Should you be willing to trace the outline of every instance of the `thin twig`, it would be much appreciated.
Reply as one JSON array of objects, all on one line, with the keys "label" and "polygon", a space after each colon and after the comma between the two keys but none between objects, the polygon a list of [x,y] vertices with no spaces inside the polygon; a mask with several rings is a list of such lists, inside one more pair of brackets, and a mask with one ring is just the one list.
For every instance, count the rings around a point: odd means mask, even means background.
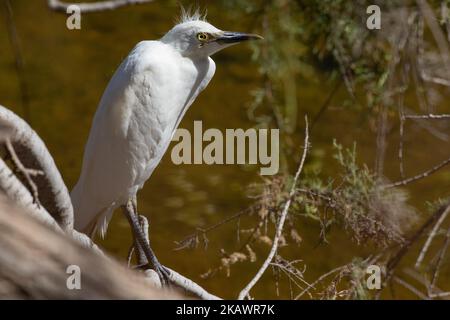
[{"label": "thin twig", "polygon": [[[449,135],[446,133],[439,130],[434,126],[430,125],[430,122],[425,119],[411,119],[410,117],[410,120],[414,121],[417,125],[426,130],[435,137],[442,141],[447,142],[449,141]],[[406,111],[408,115],[415,115],[414,111],[410,109],[405,107],[405,113]]]},{"label": "thin twig", "polygon": [[[415,270],[411,268],[404,268],[403,271],[405,274],[411,277],[418,282],[423,285],[429,290],[430,284],[429,280]],[[433,292],[427,292],[427,296],[432,299],[439,298],[446,298],[450,296],[450,292],[445,292],[439,288],[435,286]]]},{"label": "thin twig", "polygon": [[422,79],[425,81],[436,84],[448,87],[450,86],[450,80],[435,76],[432,76],[422,71],[421,74]]},{"label": "thin twig", "polygon": [[400,121],[399,136],[400,134],[399,145],[398,155],[399,161],[399,166],[401,179],[405,179],[404,166],[404,126],[405,122],[404,109],[404,104],[403,106],[404,100],[404,95],[402,95],[401,99],[400,97],[401,102],[399,108],[399,115]]},{"label": "thin twig", "polygon": [[436,284],[439,277],[440,270],[445,256],[447,252],[448,248],[450,244],[450,227],[447,231],[444,244],[441,249],[439,254],[438,261],[437,260],[433,273],[430,288],[431,288],[431,292],[435,291],[433,290]]},{"label": "thin twig", "polygon": [[422,262],[430,246],[440,227],[450,212],[450,206],[447,207],[447,208],[437,221],[429,235],[420,253],[415,264],[416,269],[420,268]]},{"label": "thin twig", "polygon": [[450,119],[450,114],[428,114],[426,115],[405,115],[404,118],[407,119],[435,119],[439,120],[446,119]]},{"label": "thin twig", "polygon": [[288,212],[296,190],[296,185],[301,172],[302,172],[306,157],[309,145],[309,137],[308,120],[305,115],[305,133],[304,148],[301,160],[298,168],[295,175],[289,195],[289,197],[285,204],[278,223],[275,236],[272,245],[270,252],[263,264],[260,268],[257,273],[252,279],[238,295],[238,299],[241,300],[245,299],[249,294],[249,292],[262,276],[272,261],[276,253],[278,248],[278,244]]},{"label": "thin twig", "polygon": [[333,274],[342,270],[348,267],[350,265],[346,264],[348,265],[341,266],[333,269],[326,273],[322,275],[316,280],[306,288],[293,299],[297,300],[302,297],[305,293],[308,293],[310,289],[315,289],[315,286],[326,278]]},{"label": "thin twig", "polygon": [[410,291],[423,300],[430,300],[430,298],[424,294],[419,290],[412,285],[400,278],[396,276],[394,276],[393,279],[395,281]]},{"label": "thin twig", "polygon": [[284,259],[279,256],[278,256],[274,258],[274,262],[271,262],[270,265],[277,268],[285,273],[288,277],[295,285],[301,289],[303,288],[295,279],[299,280],[301,282],[307,286],[311,286],[308,282],[304,280],[303,273],[304,275],[304,270],[302,271],[298,269],[295,265],[295,264],[303,261],[298,259],[293,261],[288,261]]},{"label": "thin twig", "polygon": [[450,50],[448,42],[440,26],[439,25],[438,20],[434,12],[429,3],[425,0],[416,0],[417,3],[427,24],[428,24],[431,33],[436,41],[437,45],[439,49],[442,61],[442,67],[446,72],[447,75],[450,71],[450,63],[448,58],[450,55]]},{"label": "thin twig", "polygon": [[450,292],[442,292],[438,293],[429,293],[429,297],[433,299],[440,298],[445,298],[450,297]]},{"label": "thin twig", "polygon": [[[395,269],[403,258],[408,252],[412,245],[418,241],[421,237],[431,226],[435,224],[448,208],[450,205],[450,203],[442,206],[438,209],[419,227],[417,231],[406,240],[397,251],[389,260],[386,264],[386,273],[385,280],[383,284],[383,289],[392,277]],[[382,290],[379,290],[374,298],[378,299],[380,297]]]},{"label": "thin twig", "polygon": [[[63,229],[68,231],[73,229],[73,208],[69,192],[55,163],[45,144],[32,128],[21,118],[6,108],[0,105],[0,130],[5,132],[5,136],[1,137],[4,144],[4,137],[7,137],[11,142],[21,162],[25,168],[32,168],[43,171],[46,174],[34,176],[33,180],[39,188],[39,201]],[[26,180],[22,180],[26,185]]]},{"label": "thin twig", "polygon": [[29,169],[24,166],[17,155],[11,142],[8,137],[5,142],[6,147],[11,158],[18,171],[22,174],[26,181],[33,197],[35,203],[39,208],[41,205],[39,199],[38,189],[31,176],[44,175],[43,171],[39,170]]},{"label": "thin twig", "polygon": [[425,178],[441,169],[446,166],[450,164],[450,158],[449,158],[444,161],[428,170],[422,173],[412,177],[396,182],[389,184],[384,185],[383,188],[391,188],[395,187],[404,186],[411,183],[421,179]]},{"label": "thin twig", "polygon": [[196,243],[199,236],[206,238],[206,234],[230,222],[240,218],[242,216],[248,214],[257,210],[259,206],[252,206],[247,208],[232,215],[219,222],[212,225],[206,228],[198,228],[196,232],[187,236],[182,240],[175,242],[177,246],[174,250],[182,250],[186,248],[191,247],[193,243]]}]

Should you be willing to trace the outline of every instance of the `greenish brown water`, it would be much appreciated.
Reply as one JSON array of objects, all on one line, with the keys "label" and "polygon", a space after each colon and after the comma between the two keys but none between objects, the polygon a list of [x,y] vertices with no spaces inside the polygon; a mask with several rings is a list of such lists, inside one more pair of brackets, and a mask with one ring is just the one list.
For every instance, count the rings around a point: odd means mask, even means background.
[{"label": "greenish brown water", "polygon": [[[69,188],[74,185],[79,174],[83,150],[90,127],[90,123],[102,93],[117,66],[135,44],[141,40],[158,38],[171,28],[178,9],[175,1],[159,1],[146,5],[124,8],[115,11],[83,15],[81,31],[69,31],[66,27],[65,15],[48,11],[44,1],[14,0],[12,4],[25,63],[25,78],[28,85],[30,100],[29,122],[47,144]],[[168,153],[138,196],[140,213],[150,217],[152,241],[155,251],[162,262],[191,278],[212,292],[227,298],[233,298],[256,271],[259,265],[245,262],[231,267],[231,278],[220,272],[211,279],[202,279],[200,275],[219,263],[221,248],[231,253],[239,247],[236,232],[236,223],[229,224],[211,234],[208,247],[174,252],[175,242],[194,232],[196,228],[211,225],[243,209],[252,202],[247,196],[247,185],[260,181],[256,168],[244,168],[237,165],[188,165],[174,166]],[[250,128],[255,124],[247,119],[246,107],[251,100],[250,91],[259,87],[258,64],[251,60],[251,51],[246,45],[228,49],[216,55],[217,72],[212,82],[191,108],[180,126],[192,130],[194,120],[202,120],[204,128]],[[348,146],[356,139],[362,160],[370,165],[374,163],[375,135],[368,120],[340,107],[345,95],[343,91],[333,102],[331,107],[320,120],[312,135],[311,163],[322,168],[325,175],[335,175],[336,165],[331,156],[333,137]],[[320,226],[303,219],[298,227],[303,240],[300,247],[280,250],[283,255],[303,260],[307,266],[306,279],[310,281],[332,268],[347,263],[356,255],[363,255],[368,249],[355,246],[342,231],[331,232],[328,246],[318,245]],[[409,176],[428,168],[449,156],[449,143],[438,140],[423,130],[411,128],[406,141],[408,156],[406,171]],[[0,32],[0,103],[23,116],[14,59],[7,35],[3,10]],[[424,211],[424,201],[450,196],[450,171],[444,171],[410,186],[411,204]],[[300,120],[306,112],[313,117],[334,85],[319,79],[308,79],[305,83],[299,82]],[[116,213],[105,240],[99,240],[103,248],[124,260],[131,242],[130,232],[126,220]],[[209,19],[220,28],[250,31],[250,23],[228,16],[222,7],[208,2]],[[386,161],[386,174],[394,180],[398,179],[397,130],[393,128]],[[272,298],[277,296],[270,270],[253,292],[256,298]],[[269,248],[261,246],[257,251],[259,263]],[[287,282],[281,282],[281,297],[287,297],[288,287]],[[398,291],[400,299],[414,297],[403,291]],[[442,277],[450,279],[448,262]],[[303,128],[298,128],[298,136],[302,137]],[[444,100],[440,108],[448,108]],[[243,226],[250,221],[242,219]]]}]

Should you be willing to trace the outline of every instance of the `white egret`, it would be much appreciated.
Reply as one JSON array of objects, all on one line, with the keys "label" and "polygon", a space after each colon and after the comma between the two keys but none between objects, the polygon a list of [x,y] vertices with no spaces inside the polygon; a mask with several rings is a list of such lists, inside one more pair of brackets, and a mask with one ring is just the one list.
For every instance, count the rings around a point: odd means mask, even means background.
[{"label": "white egret", "polygon": [[184,14],[181,22],[174,27],[158,41],[140,41],[121,64],[110,81],[102,97],[95,115],[85,150],[80,178],[71,194],[75,213],[75,228],[92,236],[98,229],[104,237],[113,212],[116,208],[121,207],[130,223],[136,240],[163,283],[167,281],[167,270],[160,265],[139,226],[136,205],[136,194],[150,176],[160,161],[167,149],[178,125],[189,107],[198,95],[209,83],[215,72],[215,62],[209,57],[219,51],[234,44],[247,40],[260,39],[259,35],[222,31],[207,22],[197,13],[193,15]]}]

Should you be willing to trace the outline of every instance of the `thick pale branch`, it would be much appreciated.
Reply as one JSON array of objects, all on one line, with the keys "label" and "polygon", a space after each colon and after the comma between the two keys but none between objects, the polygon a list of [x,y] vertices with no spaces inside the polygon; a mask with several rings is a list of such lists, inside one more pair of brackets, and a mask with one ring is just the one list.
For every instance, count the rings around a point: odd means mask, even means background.
[{"label": "thick pale branch", "polygon": [[[9,204],[10,200],[0,195],[0,299],[145,299],[174,299],[183,298],[179,293],[161,290],[148,285],[141,274],[133,272],[112,259],[96,254],[91,250],[82,247],[61,232],[56,232],[45,225],[27,216],[27,211]],[[80,290],[70,290],[70,285],[75,283],[69,280],[76,275],[68,267],[79,269]]]},{"label": "thick pale branch", "polygon": [[[15,203],[22,208],[26,212],[38,220],[49,226],[54,230],[62,234],[64,234],[62,230],[50,214],[45,209],[45,208],[34,203],[33,198],[29,192],[21,182],[16,177],[0,157],[0,190],[5,194],[7,198]],[[170,280],[177,286],[194,295],[202,299],[214,300],[221,299],[218,297],[210,294],[196,283],[173,270],[168,269],[171,271]],[[78,232],[72,229],[67,231],[68,235],[83,247],[87,248],[100,255],[104,255],[102,251],[97,247],[87,235]],[[157,288],[159,279],[158,278],[150,277],[151,283]]]},{"label": "thick pale branch", "polygon": [[[58,224],[45,208],[36,204],[32,195],[0,157],[0,191],[11,201],[17,206],[33,217],[52,228],[54,230],[63,234],[63,231]],[[68,234],[81,245],[94,251],[94,252],[104,255],[101,251],[92,241],[89,237],[73,229],[67,231]]]},{"label": "thick pale branch", "polygon": [[47,211],[43,206],[39,206],[35,203],[33,198],[29,192],[22,183],[0,157],[0,190],[4,195],[18,206],[26,210],[34,217],[50,226],[56,230],[62,231],[59,226],[53,218]]},{"label": "thick pale branch", "polygon": [[170,272],[170,280],[173,284],[191,294],[201,299],[206,300],[222,300],[222,298],[209,293],[199,285],[193,281],[183,276],[172,269],[168,268]]},{"label": "thick pale branch", "polygon": [[[73,229],[73,208],[68,190],[54,161],[44,143],[31,127],[23,120],[11,111],[0,105],[0,127],[3,143],[8,139],[11,143],[14,150],[22,165],[27,169],[44,172],[42,174],[31,177],[39,192],[39,202],[56,221],[62,229],[67,230]],[[25,185],[27,183],[26,179],[19,177]]]},{"label": "thick pale branch", "polygon": [[60,12],[67,13],[67,10],[70,6],[75,5],[79,7],[81,13],[87,13],[114,10],[124,6],[140,4],[149,3],[155,0],[116,0],[102,1],[86,3],[78,3],[74,2],[70,3],[57,0],[48,0],[48,7],[52,10]]},{"label": "thick pale branch", "polygon": [[[42,222],[61,235],[65,233],[83,247],[109,260],[88,236],[73,229],[73,209],[68,191],[54,162],[44,143],[33,130],[20,118],[8,109],[0,106],[0,142],[5,146],[5,150],[9,150],[13,161],[19,167],[20,171],[39,172],[39,175],[32,174],[22,180],[18,178],[0,157],[0,191],[12,202],[25,212]],[[171,270],[171,281],[177,286],[202,299],[221,299],[209,293],[191,280]],[[31,178],[37,187],[37,192],[31,191],[39,196],[39,202],[43,205],[38,205],[30,192],[25,185],[30,183]],[[148,282],[157,286],[157,282],[151,272],[146,272]]]}]

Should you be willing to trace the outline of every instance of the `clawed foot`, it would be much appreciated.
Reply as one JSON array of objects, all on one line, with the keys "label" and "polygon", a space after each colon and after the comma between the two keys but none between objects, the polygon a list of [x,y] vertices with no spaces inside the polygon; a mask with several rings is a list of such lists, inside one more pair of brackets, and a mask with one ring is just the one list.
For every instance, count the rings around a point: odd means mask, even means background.
[{"label": "clawed foot", "polygon": [[146,270],[150,269],[155,271],[161,283],[162,287],[170,287],[170,270],[158,262],[157,261],[155,266],[147,263],[141,265],[137,265],[132,268],[135,269],[139,269]]},{"label": "clawed foot", "polygon": [[157,264],[151,268],[157,273],[160,280],[161,284],[163,288],[166,287],[166,288],[170,287],[170,272],[168,269],[158,262],[157,263]]}]

